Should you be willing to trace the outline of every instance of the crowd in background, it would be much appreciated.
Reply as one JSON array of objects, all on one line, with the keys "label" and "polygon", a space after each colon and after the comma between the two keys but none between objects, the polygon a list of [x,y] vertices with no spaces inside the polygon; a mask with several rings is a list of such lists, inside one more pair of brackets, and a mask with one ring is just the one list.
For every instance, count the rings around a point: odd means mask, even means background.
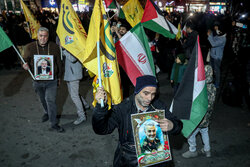
[{"label": "crowd in background", "polygon": [[[245,17],[244,19],[239,16],[232,16],[228,10],[225,14],[216,14],[208,12],[204,13],[195,13],[191,15],[187,13],[171,12],[173,13],[162,12],[171,23],[177,27],[180,22],[182,29],[189,20],[194,24],[194,29],[198,32],[200,39],[200,45],[205,64],[206,63],[208,53],[212,47],[208,40],[207,32],[209,29],[213,30],[215,23],[217,23],[221,31],[226,34],[226,44],[224,50],[221,66],[221,81],[220,86],[225,90],[222,92],[224,102],[233,105],[241,105],[244,103],[249,105],[250,64],[249,55],[247,54],[250,50],[250,16]],[[185,36],[180,40],[170,39],[146,29],[145,30],[149,40],[154,47],[152,51],[155,63],[161,72],[168,74],[168,79],[170,79],[172,67],[178,54],[183,51],[182,45],[185,40]],[[6,13],[2,15],[0,13],[0,25],[7,34],[15,46],[19,48],[22,55],[22,47],[33,40],[30,36],[28,27],[23,14],[18,15],[13,13]],[[50,32],[49,40],[56,42],[56,31],[58,20],[58,14],[51,12],[45,11],[42,13],[38,12],[34,14],[41,26],[48,28]],[[12,47],[0,53],[0,69],[8,69],[20,67],[20,60]],[[116,26],[121,24],[126,25],[127,31],[131,28],[125,19],[121,19],[116,16],[112,17],[115,13],[109,11],[110,23],[111,26]],[[87,33],[90,20],[91,12],[86,12],[82,13],[77,13],[81,22]],[[232,100],[228,97],[233,95],[235,97],[241,97],[236,100]],[[243,27],[237,23],[243,23]],[[117,24],[119,20],[120,24]]]}]

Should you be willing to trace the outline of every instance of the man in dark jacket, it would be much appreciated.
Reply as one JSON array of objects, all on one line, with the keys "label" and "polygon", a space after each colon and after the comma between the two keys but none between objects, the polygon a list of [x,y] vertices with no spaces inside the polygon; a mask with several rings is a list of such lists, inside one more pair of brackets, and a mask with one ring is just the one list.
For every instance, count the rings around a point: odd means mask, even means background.
[{"label": "man in dark jacket", "polygon": [[181,131],[182,127],[182,122],[172,115],[167,108],[164,103],[159,100],[155,98],[157,88],[157,84],[155,76],[146,75],[137,78],[136,82],[135,93],[118,105],[112,106],[111,110],[108,110],[108,106],[101,107],[101,100],[103,99],[106,105],[107,97],[106,93],[103,88],[98,88],[95,98],[98,102],[94,110],[92,121],[92,125],[95,133],[102,135],[109,134],[113,132],[117,127],[119,132],[119,141],[117,149],[115,155],[113,165],[114,167],[129,166],[137,166],[137,158],[136,154],[134,138],[133,133],[131,122],[131,114],[135,114],[141,112],[155,111],[156,109],[165,110],[165,118],[161,120],[157,121],[160,125],[163,132],[167,132],[169,134],[177,134]]},{"label": "man in dark jacket", "polygon": [[53,56],[54,64],[53,72],[54,76],[54,80],[34,80],[33,82],[33,86],[40,99],[41,102],[44,109],[44,114],[42,118],[42,122],[44,122],[50,120],[51,124],[51,129],[61,133],[61,132],[65,132],[63,127],[59,126],[59,121],[57,117],[57,109],[56,100],[57,88],[60,83],[60,79],[62,78],[62,64],[60,58],[60,50],[58,46],[56,43],[48,41],[49,37],[49,31],[48,29],[44,27],[40,27],[37,34],[38,38],[38,40],[30,43],[25,46],[24,51],[24,59],[26,63],[22,65],[25,70],[31,69],[31,72],[34,72],[34,59],[35,55],[49,55]]},{"label": "man in dark jacket", "polygon": [[187,22],[186,26],[187,32],[188,35],[186,40],[184,42],[182,46],[185,52],[186,58],[189,59],[190,59],[190,57],[192,53],[192,52],[197,40],[198,32],[194,30],[195,27],[193,23],[190,21],[191,22]]}]

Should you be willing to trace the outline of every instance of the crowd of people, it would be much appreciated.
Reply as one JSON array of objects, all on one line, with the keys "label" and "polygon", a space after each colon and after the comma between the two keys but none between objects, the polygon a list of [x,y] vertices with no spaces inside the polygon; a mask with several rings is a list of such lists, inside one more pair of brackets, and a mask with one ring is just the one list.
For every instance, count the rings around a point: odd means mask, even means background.
[{"label": "crowd of people", "polygon": [[[180,40],[172,39],[167,38],[146,28],[145,31],[148,37],[155,64],[159,72],[167,73],[168,79],[174,89],[174,93],[177,91],[196,42],[197,36],[199,35],[201,49],[205,66],[209,105],[208,111],[203,121],[193,134],[188,138],[189,150],[181,155],[186,158],[196,157],[197,155],[195,138],[197,133],[201,132],[204,145],[202,151],[207,157],[211,157],[211,148],[209,144],[208,126],[216,96],[222,96],[223,101],[231,105],[245,106],[250,110],[249,90],[250,80],[250,60],[248,54],[250,50],[250,41],[249,20],[242,23],[248,27],[239,26],[240,20],[232,16],[228,12],[224,15],[215,15],[211,13],[196,13],[192,16],[187,13],[182,13],[175,12],[171,13],[164,13],[165,17],[177,27],[180,22],[182,28],[186,27],[187,36],[184,35]],[[33,81],[33,86],[41,101],[44,111],[42,118],[43,122],[50,120],[51,124],[51,128],[59,132],[64,132],[63,127],[59,126],[58,121],[56,105],[56,100],[57,88],[63,78],[67,82],[68,90],[77,110],[78,115],[78,119],[73,122],[76,126],[87,119],[85,110],[90,107],[79,93],[79,83],[83,76],[82,72],[83,68],[80,62],[66,50],[62,47],[62,52],[65,57],[62,63],[60,56],[60,43],[57,39],[56,31],[58,19],[58,13],[43,12],[34,14],[41,25],[41,27],[38,32],[38,40],[33,41],[30,37],[28,28],[23,15],[10,14],[0,15],[0,25],[20,51],[26,62],[22,67],[26,70],[30,69],[34,73],[34,55],[53,55],[54,65],[54,76],[53,80],[45,81]],[[108,134],[113,132],[117,127],[119,130],[119,143],[116,152],[114,162],[114,166],[137,165],[137,160],[136,153],[134,149],[134,140],[132,128],[130,123],[131,119],[130,115],[140,111],[145,112],[154,110],[155,108],[166,110],[165,118],[159,122],[163,132],[168,132],[168,134],[179,134],[182,128],[182,122],[171,114],[164,104],[155,97],[158,85],[157,82],[157,76],[143,76],[137,78],[135,87],[133,87],[125,72],[120,67],[123,92],[125,100],[120,104],[113,107],[109,110],[107,103],[104,107],[100,107],[101,99],[106,103],[107,95],[103,88],[98,88],[95,98],[98,102],[95,108],[92,121],[94,131],[98,134]],[[119,18],[114,12],[109,12],[111,30],[113,37],[115,43],[132,28],[126,20]],[[1,65],[8,69],[20,64],[18,58],[11,47],[0,53]],[[78,13],[79,17],[87,33],[91,13]],[[231,99],[232,97],[239,96],[238,102]],[[46,67],[43,74],[42,68],[40,74],[47,75]],[[150,139],[145,142],[150,144]],[[47,62],[43,62],[49,66]]]}]

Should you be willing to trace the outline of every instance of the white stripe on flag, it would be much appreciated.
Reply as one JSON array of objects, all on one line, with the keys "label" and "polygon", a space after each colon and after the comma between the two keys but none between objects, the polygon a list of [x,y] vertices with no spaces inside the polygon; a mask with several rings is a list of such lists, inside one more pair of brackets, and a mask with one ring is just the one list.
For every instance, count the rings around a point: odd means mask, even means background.
[{"label": "white stripe on flag", "polygon": [[[138,70],[142,71],[142,74],[145,75],[154,75],[151,68],[149,61],[149,60],[142,44],[139,40],[134,34],[129,31],[129,32],[126,33],[120,40],[121,45],[124,50],[130,58],[135,64],[133,65],[137,66]],[[140,61],[139,63],[139,58],[140,54],[146,60],[144,61]]]},{"label": "white stripe on flag", "polygon": [[157,17],[154,19],[151,20],[157,23],[157,24],[161,26],[165,29],[169,31],[170,31],[169,27],[166,22],[165,18],[161,15],[160,16],[157,12],[158,17]]},{"label": "white stripe on flag", "polygon": [[[165,19],[163,16],[157,13],[158,17],[154,19],[151,20],[153,21],[158,24],[158,25],[162,27],[168,31],[170,31],[170,29],[169,25],[170,25],[172,30],[175,35],[178,33],[178,30],[172,23],[166,20]],[[168,22],[168,24],[166,23]]]},{"label": "white stripe on flag", "polygon": [[195,69],[194,83],[193,96],[193,102],[201,92],[203,89],[205,85],[205,80],[201,81],[198,81],[198,68]]}]

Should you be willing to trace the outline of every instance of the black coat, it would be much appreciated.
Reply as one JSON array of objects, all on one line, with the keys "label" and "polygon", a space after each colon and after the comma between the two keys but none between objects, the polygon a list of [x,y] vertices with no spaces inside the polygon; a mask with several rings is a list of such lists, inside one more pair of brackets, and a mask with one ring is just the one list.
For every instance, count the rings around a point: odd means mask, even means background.
[{"label": "black coat", "polygon": [[192,52],[197,40],[198,32],[196,31],[192,31],[192,32],[188,34],[188,36],[186,40],[183,44],[183,49],[185,50],[185,54],[188,60],[189,59],[190,59]]},{"label": "black coat", "polygon": [[[132,95],[121,103],[117,105],[112,106],[112,110],[108,110],[108,106],[101,108],[99,104],[94,108],[94,112],[92,120],[92,125],[95,133],[102,135],[109,134],[113,132],[117,127],[119,134],[119,143],[115,155],[114,162],[114,166],[137,166],[137,160],[136,156],[135,147],[125,148],[129,150],[131,154],[128,155],[131,157],[122,157],[122,153],[121,146],[128,145],[134,145],[134,139],[132,126],[131,121],[131,114],[137,113],[137,108],[135,102],[135,97],[136,96]],[[181,132],[182,128],[182,122],[172,115],[169,111],[164,103],[157,99],[155,99],[149,107],[147,111],[154,111],[153,107],[161,110],[165,110],[165,117],[173,122],[174,126],[172,130],[167,133],[170,134],[177,134]]]},{"label": "black coat", "polygon": [[[42,67],[40,66],[38,66],[38,70],[37,74],[42,74]],[[46,73],[48,74],[50,71],[50,67],[46,67]]]}]

